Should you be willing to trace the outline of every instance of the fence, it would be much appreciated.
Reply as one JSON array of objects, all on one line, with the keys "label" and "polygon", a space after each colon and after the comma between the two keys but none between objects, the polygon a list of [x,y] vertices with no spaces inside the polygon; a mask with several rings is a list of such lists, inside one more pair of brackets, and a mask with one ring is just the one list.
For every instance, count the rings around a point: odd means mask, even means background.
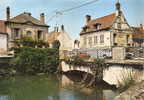
[{"label": "fence", "polygon": [[76,49],[74,50],[69,52],[69,56],[73,56],[79,53],[85,53],[90,55],[92,59],[93,58],[101,58],[108,57],[112,57],[112,49]]}]

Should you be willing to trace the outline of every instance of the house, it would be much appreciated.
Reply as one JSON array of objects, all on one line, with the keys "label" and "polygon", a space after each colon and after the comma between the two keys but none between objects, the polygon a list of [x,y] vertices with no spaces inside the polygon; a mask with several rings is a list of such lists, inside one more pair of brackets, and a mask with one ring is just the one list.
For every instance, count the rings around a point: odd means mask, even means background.
[{"label": "house", "polygon": [[65,31],[64,26],[63,24],[61,27],[61,29],[59,32],[58,27],[55,27],[54,31],[50,32],[50,34],[48,36],[48,42],[50,45],[50,47],[52,47],[52,43],[56,40],[58,40],[60,43],[60,48],[58,49],[62,50],[66,50],[69,51],[73,49],[74,45],[74,41],[70,38],[69,34]]},{"label": "house", "polygon": [[8,39],[7,41],[8,37],[8,35],[9,34],[5,33],[0,32],[0,56],[5,55],[7,55],[8,47]]},{"label": "house", "polygon": [[1,20],[0,21],[0,56],[5,55],[7,54],[8,48],[8,35],[5,30],[6,28],[4,26],[5,22]]},{"label": "house", "polygon": [[88,49],[95,48],[112,48],[114,46],[122,46],[126,47],[131,46],[133,45],[133,41],[132,36],[133,30],[128,23],[122,11],[121,10],[121,5],[118,1],[116,4],[116,11],[113,13],[96,19],[92,19],[90,15],[86,15],[86,23],[82,29],[82,31],[80,33],[80,48],[84,49],[85,48],[90,48]]},{"label": "house", "polygon": [[132,27],[134,32],[133,33],[133,46],[136,47],[144,47],[144,25],[142,24],[140,24],[140,27]]},{"label": "house", "polygon": [[0,26],[5,27],[5,32],[8,33],[8,44],[9,48],[14,47],[15,45],[14,41],[17,40],[21,39],[21,38],[26,36],[30,37],[35,40],[40,40],[47,41],[48,31],[49,26],[46,24],[45,23],[45,17],[44,13],[40,14],[40,19],[35,19],[37,18],[32,17],[31,13],[27,13],[27,12],[22,13],[17,16],[13,17],[9,17],[11,16],[10,13],[10,9],[11,8],[7,7],[6,12],[6,20],[3,21],[4,23],[0,25]]}]

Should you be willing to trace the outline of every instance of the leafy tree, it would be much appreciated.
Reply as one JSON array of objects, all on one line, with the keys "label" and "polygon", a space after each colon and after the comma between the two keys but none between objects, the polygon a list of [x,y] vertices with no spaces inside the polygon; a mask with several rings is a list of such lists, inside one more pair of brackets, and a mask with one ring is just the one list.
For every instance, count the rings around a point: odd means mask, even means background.
[{"label": "leafy tree", "polygon": [[52,73],[57,71],[57,68],[59,64],[59,56],[58,51],[57,49],[47,48],[36,48],[24,47],[22,48],[18,48],[16,49],[17,53],[16,57],[11,60],[10,65],[14,66],[17,71],[19,72],[31,74],[40,73]]},{"label": "leafy tree", "polygon": [[60,44],[59,40],[55,40],[52,44],[53,48],[55,48],[59,49],[60,48]]}]

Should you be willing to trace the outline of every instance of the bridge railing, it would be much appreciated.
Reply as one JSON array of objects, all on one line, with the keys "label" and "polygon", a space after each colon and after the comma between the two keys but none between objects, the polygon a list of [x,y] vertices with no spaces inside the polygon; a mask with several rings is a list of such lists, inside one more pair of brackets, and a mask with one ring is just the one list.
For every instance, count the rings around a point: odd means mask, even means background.
[{"label": "bridge railing", "polygon": [[74,50],[69,52],[68,54],[69,56],[73,56],[79,53],[85,53],[90,55],[92,59],[93,58],[101,58],[108,57],[112,57],[112,49],[76,49]]}]

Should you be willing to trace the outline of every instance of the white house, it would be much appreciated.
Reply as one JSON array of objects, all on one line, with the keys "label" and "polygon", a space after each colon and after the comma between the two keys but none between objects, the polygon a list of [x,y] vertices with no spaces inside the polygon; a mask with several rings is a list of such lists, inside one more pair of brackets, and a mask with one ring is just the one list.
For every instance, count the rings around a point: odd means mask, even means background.
[{"label": "white house", "polygon": [[0,33],[0,56],[5,55],[7,54],[8,44],[8,35],[5,33]]},{"label": "white house", "polygon": [[82,49],[85,48],[110,48],[114,46],[125,46],[123,47],[131,46],[133,45],[132,34],[132,29],[128,23],[122,11],[121,10],[121,6],[119,2],[117,2],[116,5],[116,11],[110,14],[99,18],[93,19],[92,20],[90,15],[87,15],[86,18],[86,23],[83,28],[80,34],[80,46]]}]

